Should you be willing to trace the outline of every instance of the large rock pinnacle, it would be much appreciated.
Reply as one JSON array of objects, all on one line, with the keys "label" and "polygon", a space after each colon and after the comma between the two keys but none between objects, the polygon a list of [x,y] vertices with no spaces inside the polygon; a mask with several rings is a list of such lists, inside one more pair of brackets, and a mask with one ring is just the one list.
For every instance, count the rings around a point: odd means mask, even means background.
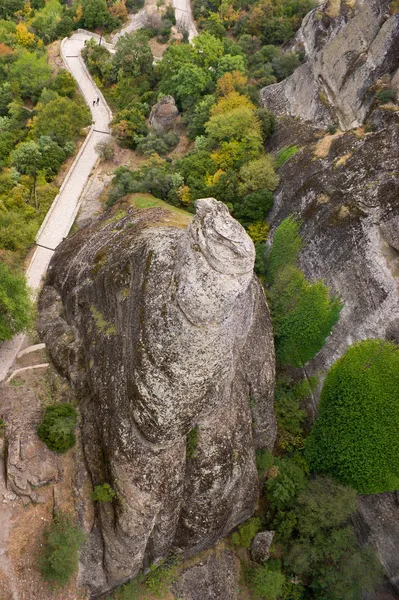
[{"label": "large rock pinnacle", "polygon": [[[40,328],[56,367],[69,378],[81,400],[85,453],[94,484],[109,482],[118,493],[115,502],[99,506],[85,578],[94,592],[102,591],[131,577],[172,550],[189,555],[213,544],[253,512],[258,495],[255,448],[274,445],[275,425],[273,410],[274,358],[272,330],[263,290],[253,274],[254,246],[244,230],[230,215],[225,205],[211,198],[197,201],[197,213],[186,230],[168,225],[168,213],[160,209],[137,211],[131,208],[123,215],[116,207],[114,217],[104,216],[63,243],[53,258],[40,302]],[[186,437],[195,426],[198,439],[193,456],[186,456]]]}]

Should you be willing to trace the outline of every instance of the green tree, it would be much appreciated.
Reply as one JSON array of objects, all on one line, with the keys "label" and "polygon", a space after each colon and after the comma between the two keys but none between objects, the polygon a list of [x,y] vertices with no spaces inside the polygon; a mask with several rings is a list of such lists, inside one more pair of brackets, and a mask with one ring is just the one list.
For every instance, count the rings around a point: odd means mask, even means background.
[{"label": "green tree", "polygon": [[118,72],[118,78],[134,77],[138,77],[142,75],[151,75],[153,68],[153,55],[149,45],[147,36],[141,32],[137,32],[130,34],[125,34],[118,39],[116,46],[116,51],[113,60],[114,65]]},{"label": "green tree", "polygon": [[240,186],[240,192],[244,195],[266,188],[271,191],[275,190],[279,183],[279,177],[275,171],[272,157],[269,154],[255,160],[250,161],[241,167],[240,172],[240,178],[242,182]]},{"label": "green tree", "polygon": [[266,484],[267,497],[272,508],[279,509],[285,509],[291,506],[298,495],[305,487],[307,482],[305,473],[303,468],[292,459],[286,457],[281,459],[277,458],[273,461],[276,468],[276,472],[275,476],[268,479]]},{"label": "green tree", "polygon": [[282,221],[275,231],[273,238],[273,244],[268,257],[267,276],[268,283],[272,285],[276,275],[289,265],[297,265],[300,252],[304,246],[303,241],[299,233],[302,223],[292,214]]},{"label": "green tree", "polygon": [[32,324],[33,310],[26,282],[25,276],[16,272],[10,271],[12,270],[0,261],[0,341],[9,340],[16,334],[26,330]]},{"label": "green tree", "polygon": [[84,27],[90,30],[94,29],[98,27],[104,26],[109,18],[109,12],[106,0],[83,0],[82,2],[83,16],[82,23]]},{"label": "green tree", "polygon": [[29,141],[20,143],[11,154],[11,164],[22,174],[27,174],[33,176],[38,167],[41,155],[38,145],[35,141],[29,139]]},{"label": "green tree", "polygon": [[65,403],[50,405],[46,407],[43,420],[39,427],[37,432],[39,437],[50,449],[60,454],[64,453],[70,448],[74,446],[76,441],[74,430],[77,420],[77,412],[71,404]]},{"label": "green tree", "polygon": [[53,89],[61,96],[66,96],[72,98],[76,92],[77,86],[76,80],[74,78],[69,72],[62,68],[57,75],[52,86]]},{"label": "green tree", "polygon": [[34,127],[34,132],[37,137],[44,136],[49,136],[62,147],[68,142],[74,141],[81,132],[82,128],[88,125],[91,119],[89,109],[81,102],[74,102],[64,97],[59,97],[49,102],[38,111],[37,118]]},{"label": "green tree", "polygon": [[51,82],[51,69],[47,62],[46,55],[42,55],[35,53],[31,53],[26,50],[21,50],[16,61],[12,63],[9,73],[10,77],[10,81],[14,81],[19,86],[20,94],[24,97],[37,98],[44,87],[48,87]]},{"label": "green tree", "polygon": [[271,559],[269,559],[268,562],[251,570],[249,577],[249,581],[251,589],[257,600],[275,600],[280,597],[283,589],[283,585],[285,581],[285,577],[281,570],[280,561]]},{"label": "green tree", "polygon": [[380,493],[399,489],[399,442],[397,434],[399,423],[399,348],[393,343],[377,339],[370,339],[354,344],[330,369],[325,380],[322,391],[318,417],[305,447],[310,466],[316,472],[329,474],[338,480],[355,488],[361,493]]},{"label": "green tree", "polygon": [[16,12],[23,9],[24,5],[24,0],[2,0],[0,7],[0,19],[6,19],[13,16]]},{"label": "green tree", "polygon": [[57,586],[62,586],[66,585],[72,576],[77,570],[78,566],[78,552],[86,537],[79,527],[75,526],[71,514],[59,512],[55,515],[52,523],[46,534],[45,546],[39,562],[42,575],[48,581]]},{"label": "green tree", "polygon": [[[296,518],[293,534],[285,556],[286,567],[293,573],[307,582],[315,597],[324,600],[361,600],[362,591],[372,591],[380,577],[380,569],[373,553],[367,548],[359,548],[353,527],[347,521],[356,509],[356,495],[354,490],[335,483],[326,478],[319,477],[310,481],[300,494],[292,511]],[[285,517],[290,518],[289,512]]]},{"label": "green tree", "polygon": [[289,266],[278,274],[270,291],[271,307],[276,350],[276,357],[280,364],[298,367],[303,367],[320,351],[338,320],[342,305],[338,296],[329,297],[329,288],[321,281],[309,282],[301,271],[297,267]]},{"label": "green tree", "polygon": [[168,80],[165,79],[160,82],[160,90],[166,94],[170,94],[174,96],[178,104],[185,110],[189,109],[195,105],[200,97],[206,90],[212,78],[210,71],[203,69],[195,64],[185,63],[180,66]]}]

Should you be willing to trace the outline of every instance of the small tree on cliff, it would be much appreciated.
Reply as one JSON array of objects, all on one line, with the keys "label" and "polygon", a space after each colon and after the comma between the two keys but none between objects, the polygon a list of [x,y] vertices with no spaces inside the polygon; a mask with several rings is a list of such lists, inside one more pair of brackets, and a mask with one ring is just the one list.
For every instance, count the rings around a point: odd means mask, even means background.
[{"label": "small tree on cliff", "polygon": [[16,334],[27,329],[32,322],[33,312],[25,277],[24,275],[12,271],[4,264],[0,262],[0,342],[6,340],[10,339]]},{"label": "small tree on cliff", "polygon": [[338,480],[355,488],[361,493],[378,493],[399,490],[399,348],[393,343],[377,339],[359,342],[350,347],[346,354],[333,365],[327,375],[322,391],[318,417],[311,433],[306,442],[306,457],[311,467],[315,472],[329,474]]},{"label": "small tree on cliff", "polygon": [[338,320],[342,305],[338,296],[330,297],[329,289],[323,281],[309,282],[302,271],[297,266],[299,254],[304,245],[300,233],[301,222],[292,215],[282,222],[274,233],[273,245],[268,257],[267,274],[267,280],[271,286],[270,295],[277,359],[280,364],[303,368],[322,348],[333,327]]}]

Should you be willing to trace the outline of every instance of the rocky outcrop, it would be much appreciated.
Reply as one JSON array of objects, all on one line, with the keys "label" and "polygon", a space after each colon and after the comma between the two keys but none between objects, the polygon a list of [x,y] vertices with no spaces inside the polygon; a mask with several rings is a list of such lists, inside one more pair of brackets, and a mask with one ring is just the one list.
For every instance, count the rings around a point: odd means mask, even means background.
[{"label": "rocky outcrop", "polygon": [[270,556],[270,550],[273,540],[275,531],[264,531],[258,533],[255,537],[251,545],[251,556],[252,560],[261,564],[268,560]]},{"label": "rocky outcrop", "polygon": [[81,399],[85,453],[94,484],[109,482],[118,494],[114,502],[99,505],[96,525],[92,535],[84,578],[96,593],[134,576],[139,570],[164,557],[172,550],[188,556],[213,544],[253,513],[258,493],[255,447],[272,447],[276,435],[273,409],[274,356],[271,324],[263,290],[253,274],[254,250],[251,240],[222,203],[207,198],[197,202],[197,213],[187,230],[169,225],[172,216],[161,209],[121,211],[121,206],[64,242],[53,257],[39,305],[41,315],[39,328],[55,365],[71,382]]},{"label": "rocky outcrop", "polygon": [[179,111],[172,96],[168,95],[165,96],[155,104],[150,113],[149,122],[154,131],[159,134],[164,133],[172,129],[179,115]]},{"label": "rocky outcrop", "polygon": [[390,0],[331,0],[322,6],[311,11],[304,19],[296,39],[296,45],[303,47],[307,61],[284,81],[261,89],[262,104],[279,115],[291,115],[310,121],[315,126],[323,127],[336,123],[345,131],[363,124],[372,104],[375,93],[381,79],[387,87],[396,87],[398,82],[399,56],[399,14],[390,16]]}]

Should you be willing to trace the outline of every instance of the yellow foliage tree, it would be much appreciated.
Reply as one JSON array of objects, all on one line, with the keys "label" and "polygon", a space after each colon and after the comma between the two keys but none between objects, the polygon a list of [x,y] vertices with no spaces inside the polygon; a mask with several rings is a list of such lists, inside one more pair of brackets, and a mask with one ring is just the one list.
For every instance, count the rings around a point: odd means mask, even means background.
[{"label": "yellow foliage tree", "polygon": [[265,221],[257,221],[248,226],[248,233],[254,243],[266,241],[269,231],[269,224]]},{"label": "yellow foliage tree", "polygon": [[19,23],[16,27],[16,36],[18,44],[21,46],[28,48],[36,45],[35,39],[35,35],[29,31],[24,23]]},{"label": "yellow foliage tree", "polygon": [[249,98],[235,91],[233,91],[224,96],[222,96],[219,100],[217,104],[212,107],[210,112],[211,116],[221,115],[236,109],[239,108],[243,108],[250,109],[254,114],[256,110],[255,105],[251,102]]},{"label": "yellow foliage tree", "polygon": [[75,16],[73,17],[73,21],[76,23],[82,19],[83,15],[83,9],[81,4],[78,4],[78,6],[76,8]]},{"label": "yellow foliage tree", "polygon": [[225,73],[218,81],[217,84],[217,93],[222,96],[226,96],[230,93],[234,91],[238,91],[246,85],[248,81],[248,78],[237,70]]}]

